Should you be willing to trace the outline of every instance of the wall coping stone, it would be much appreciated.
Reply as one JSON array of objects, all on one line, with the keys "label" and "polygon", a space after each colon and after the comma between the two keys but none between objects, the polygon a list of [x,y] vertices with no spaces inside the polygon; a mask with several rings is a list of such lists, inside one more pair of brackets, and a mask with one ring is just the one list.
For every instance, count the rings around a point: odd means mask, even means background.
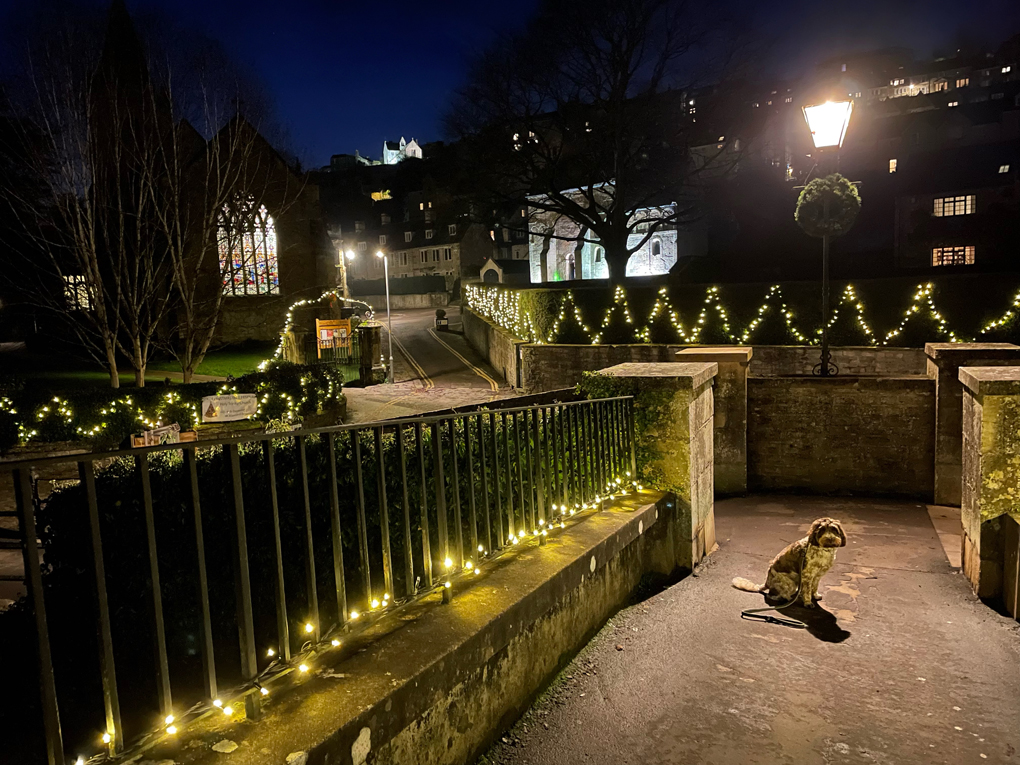
[{"label": "wall coping stone", "polygon": [[1020,346],[1009,343],[926,343],[924,349],[927,356],[937,362],[945,359],[951,363],[972,358],[986,358],[990,360],[1005,359],[1020,359]]},{"label": "wall coping stone", "polygon": [[747,346],[718,346],[720,347],[686,348],[676,353],[679,362],[736,362],[746,366],[752,357],[754,348]]},{"label": "wall coping stone", "polygon": [[959,378],[962,384],[976,396],[995,395],[1020,395],[1020,366],[1004,366],[1002,367],[960,367],[959,372]]},{"label": "wall coping stone", "polygon": [[627,362],[601,370],[600,373],[616,377],[631,378],[657,378],[678,380],[683,388],[689,388],[696,389],[709,382],[718,374],[718,364],[713,362],[703,362],[681,363],[674,362],[644,363]]}]

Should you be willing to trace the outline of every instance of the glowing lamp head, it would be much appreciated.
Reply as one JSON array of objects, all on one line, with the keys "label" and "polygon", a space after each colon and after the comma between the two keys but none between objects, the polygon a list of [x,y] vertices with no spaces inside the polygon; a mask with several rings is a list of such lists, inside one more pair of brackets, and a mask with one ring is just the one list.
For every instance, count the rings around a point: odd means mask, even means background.
[{"label": "glowing lamp head", "polygon": [[233,710],[231,706],[225,706],[222,710],[224,714],[225,715],[229,717],[233,714]]},{"label": "glowing lamp head", "polygon": [[378,250],[375,254],[377,258],[382,259],[385,257],[385,256],[383,252],[384,251]]},{"label": "glowing lamp head", "polygon": [[314,628],[314,626],[310,623],[306,623],[305,628],[305,633],[309,633],[313,632]]},{"label": "glowing lamp head", "polygon": [[102,737],[102,740],[104,744],[108,744],[111,742],[112,738],[110,734],[108,733],[104,733]]},{"label": "glowing lamp head", "polygon": [[345,252],[345,256],[348,260],[352,261],[356,258],[356,254],[354,250],[350,249]]},{"label": "glowing lamp head", "polygon": [[269,693],[268,689],[264,687],[260,687],[260,694],[263,696],[267,696],[270,694]]},{"label": "glowing lamp head", "polygon": [[214,706],[218,708],[222,708],[223,704],[223,703],[220,699],[216,699],[212,702]]},{"label": "glowing lamp head", "polygon": [[307,673],[309,669],[308,665],[301,663],[298,668],[301,673]]},{"label": "glowing lamp head", "polygon": [[852,101],[827,101],[821,104],[803,107],[804,116],[809,128],[815,148],[838,148],[842,145],[851,116],[853,105]]}]

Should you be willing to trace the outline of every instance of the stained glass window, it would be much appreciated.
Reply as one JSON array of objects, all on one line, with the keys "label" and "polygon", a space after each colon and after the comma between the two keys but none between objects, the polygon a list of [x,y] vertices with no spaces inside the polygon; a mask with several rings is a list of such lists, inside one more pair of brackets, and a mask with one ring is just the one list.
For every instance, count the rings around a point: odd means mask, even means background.
[{"label": "stained glass window", "polygon": [[218,233],[218,249],[224,294],[234,296],[279,294],[279,276],[277,242],[274,221],[264,205],[255,206],[254,200],[250,198],[225,206],[219,220]]}]

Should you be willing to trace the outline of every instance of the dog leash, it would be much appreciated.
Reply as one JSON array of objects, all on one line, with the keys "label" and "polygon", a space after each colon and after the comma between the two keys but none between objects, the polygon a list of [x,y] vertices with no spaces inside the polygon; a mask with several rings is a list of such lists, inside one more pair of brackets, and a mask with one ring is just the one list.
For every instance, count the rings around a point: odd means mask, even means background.
[{"label": "dog leash", "polygon": [[803,571],[806,561],[806,548],[800,564],[798,587],[792,598],[787,602],[783,604],[766,608],[746,609],[741,612],[741,619],[762,621],[768,623],[799,629],[807,629],[807,623],[790,617],[769,615],[768,612],[775,611],[788,607],[796,602],[803,584]]}]

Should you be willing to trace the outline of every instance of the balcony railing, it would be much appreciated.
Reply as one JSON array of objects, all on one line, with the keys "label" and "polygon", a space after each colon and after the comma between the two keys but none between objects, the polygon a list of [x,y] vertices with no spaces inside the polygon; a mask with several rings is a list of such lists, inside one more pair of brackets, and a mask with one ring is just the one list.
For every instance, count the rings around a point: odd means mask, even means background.
[{"label": "balcony railing", "polygon": [[[533,536],[542,542],[573,514],[598,507],[605,497],[629,489],[635,470],[632,399],[625,397],[474,412],[157,446],[124,451],[0,464],[0,470],[12,471],[31,617],[19,623],[37,648],[37,665],[20,668],[24,686],[40,687],[39,703],[22,723],[38,730],[50,765],[66,764],[65,751],[90,753],[97,761],[139,752],[204,715],[231,713],[243,703],[247,719],[258,719],[261,700],[286,673],[306,671],[314,653],[332,648],[394,606],[441,590],[447,600],[458,577],[472,576],[503,550]],[[39,471],[65,478],[41,498]]]}]

